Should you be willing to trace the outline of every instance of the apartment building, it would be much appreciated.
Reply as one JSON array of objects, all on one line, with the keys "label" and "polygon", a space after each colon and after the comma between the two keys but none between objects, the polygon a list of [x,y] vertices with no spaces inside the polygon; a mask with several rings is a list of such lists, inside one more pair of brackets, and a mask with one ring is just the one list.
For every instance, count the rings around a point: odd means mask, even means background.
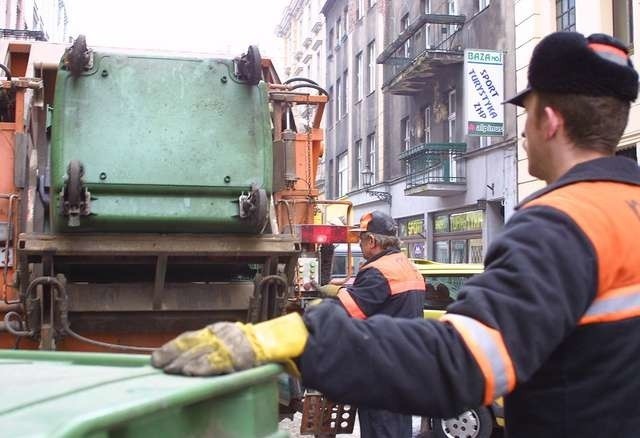
[{"label": "apartment building", "polygon": [[376,60],[384,66],[382,89],[384,96],[384,153],[387,158],[382,164],[382,181],[374,186],[375,191],[387,191],[391,199],[389,210],[398,223],[403,247],[410,256],[455,263],[482,262],[486,249],[513,210],[516,202],[516,134],[515,109],[500,103],[515,91],[514,26],[513,2],[509,0],[424,0],[413,2],[387,0],[385,8],[385,44]]},{"label": "apartment building", "polygon": [[[633,49],[640,46],[637,28],[634,24],[639,22],[638,2],[631,0],[515,0],[515,47],[517,79],[517,90],[527,87],[527,70],[532,50],[542,37],[556,31],[576,31],[587,35],[600,32],[613,35],[632,48],[632,60],[637,68],[640,60]],[[618,153],[638,161],[638,145],[640,141],[640,103],[636,101],[632,106],[628,125],[618,147]],[[518,198],[521,200],[536,190],[544,186],[544,182],[536,179],[529,174],[527,156],[520,143],[517,151],[518,163]],[[526,118],[524,111],[520,110],[517,117],[518,132],[523,132]]]},{"label": "apartment building", "polygon": [[328,198],[347,198],[354,203],[354,218],[373,209],[385,210],[398,221],[403,249],[412,257],[425,257],[444,262],[481,262],[490,241],[500,230],[516,203],[516,138],[515,109],[501,106],[504,96],[515,92],[514,29],[513,0],[424,0],[412,2],[393,0],[327,0],[321,10],[326,18],[327,87],[333,98],[327,119],[326,190]]},{"label": "apartment building", "polygon": [[384,163],[391,158],[383,147],[384,129],[383,123],[382,67],[376,63],[376,58],[384,43],[384,2],[373,0],[327,0],[322,8],[326,23],[326,87],[332,98],[325,118],[326,126],[325,158],[326,198],[349,198],[355,205],[353,217],[357,219],[367,210],[375,208],[389,208],[387,192],[380,192],[377,198],[365,194],[364,183],[375,184],[384,182]]},{"label": "apartment building", "polygon": [[64,0],[1,0],[0,5],[0,38],[22,39],[57,42],[68,42],[68,15]]}]

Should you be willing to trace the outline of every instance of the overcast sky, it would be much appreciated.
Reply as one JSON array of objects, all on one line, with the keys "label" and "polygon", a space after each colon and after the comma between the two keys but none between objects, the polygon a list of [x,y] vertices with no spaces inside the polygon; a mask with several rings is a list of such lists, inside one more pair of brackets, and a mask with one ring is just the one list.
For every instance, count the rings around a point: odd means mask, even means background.
[{"label": "overcast sky", "polygon": [[69,21],[69,29],[73,37],[80,33],[86,34],[88,46],[100,46],[155,49],[237,55],[245,51],[249,44],[257,44],[263,55],[274,57],[280,56],[280,40],[275,35],[275,29],[281,19],[283,10],[290,0],[181,0],[177,1],[163,0],[66,0]]}]

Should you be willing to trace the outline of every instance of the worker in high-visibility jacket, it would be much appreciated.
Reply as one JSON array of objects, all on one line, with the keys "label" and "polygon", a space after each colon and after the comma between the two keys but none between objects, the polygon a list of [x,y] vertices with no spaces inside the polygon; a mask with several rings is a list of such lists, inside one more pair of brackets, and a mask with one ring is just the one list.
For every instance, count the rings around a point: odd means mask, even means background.
[{"label": "worker in high-visibility jacket", "polygon": [[336,306],[322,303],[310,309],[302,318],[294,314],[256,325],[232,324],[215,325],[172,341],[154,353],[152,363],[173,372],[210,374],[231,371],[270,361],[289,363],[294,358],[306,385],[322,391],[332,400],[400,412],[445,418],[504,396],[507,435],[517,437],[636,437],[640,428],[640,340],[640,171],[636,161],[614,156],[628,120],[631,102],[637,98],[638,76],[624,44],[606,35],[557,32],[544,37],[533,50],[528,72],[529,87],[508,102],[526,108],[525,141],[530,173],[549,185],[523,201],[486,253],[485,272],[467,281],[441,321],[390,318],[382,315],[358,321]]},{"label": "worker in high-visibility jacket", "polygon": [[[366,261],[360,268],[352,285],[344,286],[329,284],[320,287],[320,291],[326,296],[335,297],[352,318],[363,319],[376,315],[384,315],[403,318],[421,318],[423,314],[425,295],[425,282],[415,265],[400,251],[396,224],[392,217],[378,210],[362,215],[359,226],[361,251]],[[371,438],[412,438],[412,420],[410,415],[358,406],[358,414],[361,436]]]}]

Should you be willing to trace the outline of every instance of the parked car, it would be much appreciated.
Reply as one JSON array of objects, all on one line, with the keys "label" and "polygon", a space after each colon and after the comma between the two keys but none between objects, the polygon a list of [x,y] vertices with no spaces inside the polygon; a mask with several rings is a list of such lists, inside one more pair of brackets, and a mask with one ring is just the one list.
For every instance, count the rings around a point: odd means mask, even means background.
[{"label": "parked car", "polygon": [[[439,319],[445,312],[447,305],[455,300],[464,282],[473,276],[484,271],[484,266],[480,264],[448,264],[418,259],[412,259],[425,279],[427,286],[424,314],[425,318]],[[503,401],[501,397],[490,406],[484,406],[466,411],[454,418],[445,419],[435,418],[423,418],[421,430],[426,433],[431,432],[434,437],[443,438],[455,438],[459,437],[472,438],[488,438],[494,436],[501,436],[504,425],[503,410]]]}]

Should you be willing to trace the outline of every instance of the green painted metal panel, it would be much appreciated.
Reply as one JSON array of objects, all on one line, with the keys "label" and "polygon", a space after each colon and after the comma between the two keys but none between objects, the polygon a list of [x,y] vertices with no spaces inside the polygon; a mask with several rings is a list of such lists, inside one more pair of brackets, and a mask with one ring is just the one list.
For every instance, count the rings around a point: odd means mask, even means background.
[{"label": "green painted metal panel", "polygon": [[[271,192],[273,176],[272,140],[266,83],[251,86],[235,79],[233,61],[224,59],[198,59],[95,52],[92,68],[75,79],[62,67],[58,72],[54,102],[51,153],[52,197],[52,220],[55,231],[252,232],[238,217],[238,197],[253,185]],[[84,180],[91,194],[91,216],[81,218],[81,226],[70,229],[60,213],[60,195],[70,160],[80,160],[85,166]]]},{"label": "green painted metal panel", "polygon": [[243,437],[287,437],[286,433],[278,430],[277,377],[281,370],[278,366],[270,365],[226,376],[203,378],[194,378],[167,375],[149,366],[149,356],[80,353],[33,352],[0,350],[0,371],[3,377],[3,396],[0,400],[0,436],[23,437]]}]

